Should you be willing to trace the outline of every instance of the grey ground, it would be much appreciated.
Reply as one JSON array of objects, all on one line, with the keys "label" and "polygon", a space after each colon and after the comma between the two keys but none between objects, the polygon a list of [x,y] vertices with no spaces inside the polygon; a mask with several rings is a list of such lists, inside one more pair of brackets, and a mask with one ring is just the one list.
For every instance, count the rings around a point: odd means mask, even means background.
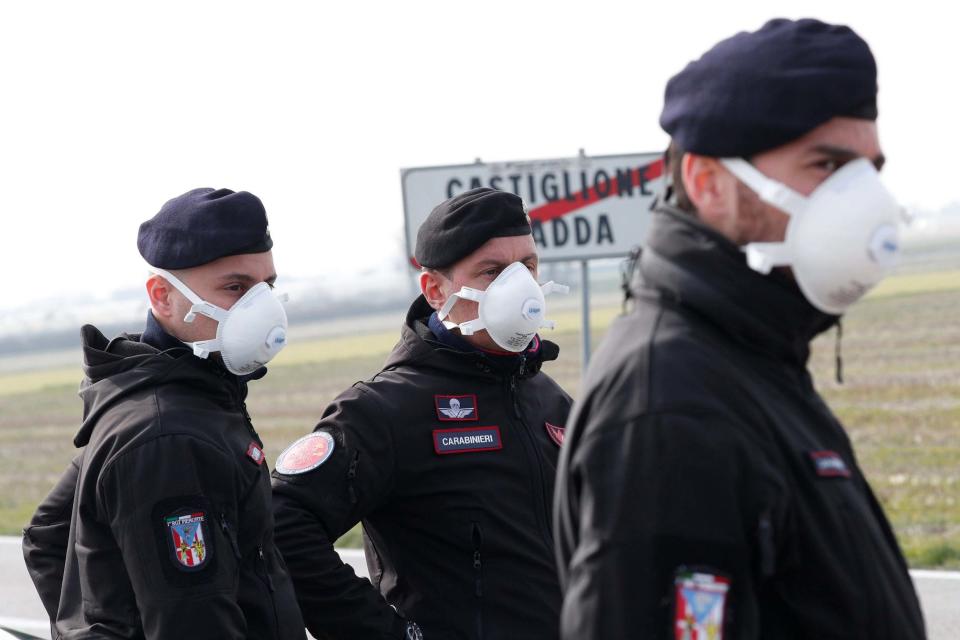
[{"label": "grey ground", "polygon": [[[24,566],[20,548],[20,539],[15,537],[0,537],[0,574],[3,578],[0,588],[0,625],[45,637],[49,631],[45,613]],[[928,571],[913,571],[913,575],[924,611],[930,640],[949,640],[957,638],[960,627],[960,572]],[[366,576],[367,572],[362,552],[358,550],[339,550],[345,560],[353,566],[359,575]]]}]

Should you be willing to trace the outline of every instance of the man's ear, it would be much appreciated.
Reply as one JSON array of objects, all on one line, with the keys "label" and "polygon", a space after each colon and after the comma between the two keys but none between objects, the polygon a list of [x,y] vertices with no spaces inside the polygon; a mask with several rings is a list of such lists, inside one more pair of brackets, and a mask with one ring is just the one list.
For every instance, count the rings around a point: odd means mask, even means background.
[{"label": "man's ear", "polygon": [[442,282],[444,278],[440,273],[430,270],[423,270],[419,276],[421,291],[429,305],[436,310],[440,310],[446,301],[447,297],[442,287]]},{"label": "man's ear", "polygon": [[173,317],[174,314],[173,287],[161,276],[154,274],[149,277],[146,283],[146,289],[152,310],[155,317],[168,319]]},{"label": "man's ear", "polygon": [[726,234],[736,223],[736,178],[726,170],[716,158],[686,152],[681,159],[681,173],[684,189],[690,201],[696,208],[699,218],[709,225]]}]

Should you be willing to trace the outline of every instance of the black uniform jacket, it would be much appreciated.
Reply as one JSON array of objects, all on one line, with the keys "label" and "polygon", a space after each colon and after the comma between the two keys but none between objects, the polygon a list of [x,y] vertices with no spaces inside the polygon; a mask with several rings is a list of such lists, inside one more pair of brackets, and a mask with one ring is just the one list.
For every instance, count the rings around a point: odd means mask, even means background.
[{"label": "black uniform jacket", "polygon": [[216,638],[285,639],[306,637],[291,582],[273,540],[270,481],[260,442],[244,405],[247,386],[217,363],[193,357],[185,347],[162,351],[126,335],[108,342],[94,327],[82,328],[86,376],[80,392],[84,402],[84,421],[74,443],[84,449],[38,509],[23,537],[27,566],[55,627],[54,636],[66,639],[95,638],[205,639]]},{"label": "black uniform jacket", "polygon": [[[635,310],[617,320],[592,362],[583,393],[572,414],[559,469],[555,507],[558,561],[564,586],[562,637],[570,640],[635,638],[914,639],[924,638],[924,624],[907,567],[887,519],[862,474],[845,431],[817,393],[806,367],[810,340],[838,320],[814,310],[785,275],[762,276],[748,268],[741,250],[691,216],[668,208],[655,213],[647,245],[640,258]],[[723,634],[710,636],[710,625]]]},{"label": "black uniform jacket", "polygon": [[[400,340],[381,373],[341,394],[326,410],[315,430],[332,435],[335,448],[326,461],[307,473],[282,475],[283,454],[274,473],[276,540],[288,564],[309,631],[317,637],[350,640],[397,638],[404,618],[418,622],[427,640],[448,639],[523,640],[557,638],[560,594],[553,554],[550,511],[558,450],[570,404],[569,396],[540,369],[542,359],[554,359],[559,349],[545,341],[534,355],[502,358],[452,349],[436,341],[426,322],[432,310],[421,296],[412,306]],[[332,543],[362,519],[371,582],[356,577],[334,552]]]}]

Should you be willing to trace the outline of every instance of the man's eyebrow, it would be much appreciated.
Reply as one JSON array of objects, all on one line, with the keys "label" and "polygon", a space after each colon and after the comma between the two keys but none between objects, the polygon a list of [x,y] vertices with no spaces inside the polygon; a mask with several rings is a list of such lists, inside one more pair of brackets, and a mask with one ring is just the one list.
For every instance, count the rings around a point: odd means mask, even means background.
[{"label": "man's eyebrow", "polygon": [[[260,282],[259,280],[248,274],[239,272],[227,274],[220,277],[221,281],[240,281],[246,283]],[[278,276],[274,273],[264,280],[265,283],[271,284],[276,281]]]},{"label": "man's eyebrow", "polygon": [[[860,154],[848,148],[825,144],[814,146],[812,151],[821,154],[830,156],[837,160],[841,160],[845,162],[861,157]],[[881,153],[870,159],[878,171],[884,166],[886,160],[884,155]]]},{"label": "man's eyebrow", "polygon": [[[494,267],[505,267],[513,263],[509,263],[501,260],[491,258],[480,261],[474,268],[480,269],[493,266]],[[538,258],[537,254],[530,254],[513,262],[520,262],[523,263],[535,260]]]},{"label": "man's eyebrow", "polygon": [[504,267],[509,264],[501,260],[499,260],[490,258],[482,260],[475,265],[475,269],[481,269],[489,267]]}]

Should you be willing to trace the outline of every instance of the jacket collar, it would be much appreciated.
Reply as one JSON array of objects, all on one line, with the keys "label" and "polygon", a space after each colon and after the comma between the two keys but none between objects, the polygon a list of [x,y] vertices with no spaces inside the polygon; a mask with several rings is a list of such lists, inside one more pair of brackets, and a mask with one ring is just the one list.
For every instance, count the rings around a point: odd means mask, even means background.
[{"label": "jacket collar", "polygon": [[[159,351],[164,352],[176,349],[182,349],[192,353],[192,348],[164,330],[153,315],[152,311],[148,311],[144,331],[139,337],[139,342],[153,347]],[[222,375],[230,379],[236,378],[243,385],[252,380],[259,380],[267,374],[267,367],[261,367],[251,373],[241,376],[236,376],[229,372],[218,357],[207,357],[201,365],[211,367],[217,374]],[[178,356],[182,356],[182,352],[172,352]],[[245,397],[246,389],[244,385],[243,392]]]},{"label": "jacket collar", "polygon": [[747,348],[804,367],[809,357],[811,339],[837,323],[839,317],[820,312],[806,300],[793,280],[779,272],[763,275],[750,268],[741,249],[693,216],[669,206],[662,206],[654,212],[646,246],[640,258],[638,292],[651,291],[704,318]]},{"label": "jacket collar", "polygon": [[176,348],[189,349],[183,342],[169,334],[162,328],[153,315],[152,311],[148,311],[144,330],[140,337],[140,342],[151,346],[160,351],[165,351]]},{"label": "jacket collar", "polygon": [[206,395],[229,410],[235,410],[237,402],[243,403],[247,395],[247,382],[265,376],[266,368],[262,367],[248,376],[238,377],[228,372],[218,360],[195,358],[188,347],[163,331],[150,314],[145,332],[158,331],[163,335],[155,335],[148,343],[143,334],[123,334],[109,340],[95,327],[86,324],[81,330],[84,379],[78,392],[84,403],[83,421],[74,440],[76,447],[85,446],[100,415],[125,397],[144,388],[174,382],[190,386],[196,394]]}]

